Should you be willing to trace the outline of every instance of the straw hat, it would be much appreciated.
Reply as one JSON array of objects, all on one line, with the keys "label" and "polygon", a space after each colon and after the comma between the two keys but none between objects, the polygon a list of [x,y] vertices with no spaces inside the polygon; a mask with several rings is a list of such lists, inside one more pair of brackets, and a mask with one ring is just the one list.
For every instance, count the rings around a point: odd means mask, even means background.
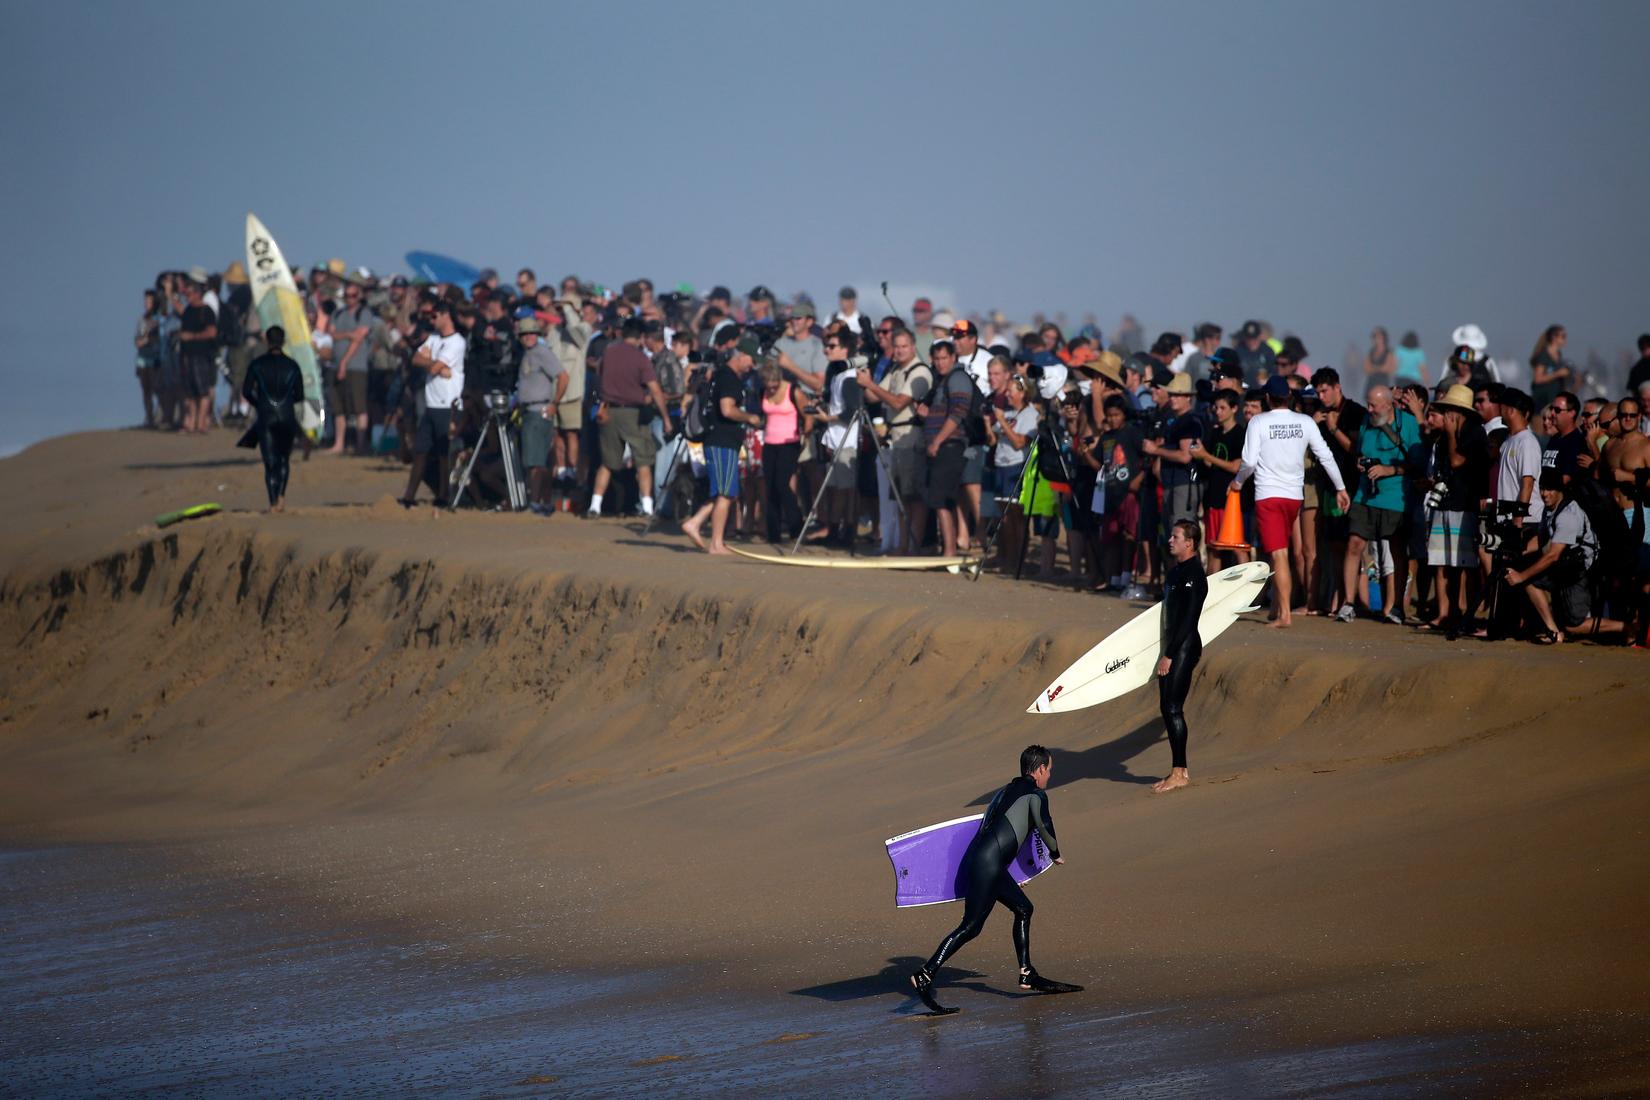
[{"label": "straw hat", "polygon": [[326,270],[333,276],[343,280],[347,273],[347,266],[341,258],[331,258],[326,265]]},{"label": "straw hat", "polygon": [[1453,408],[1476,416],[1477,412],[1473,406],[1473,394],[1470,386],[1462,384],[1456,384],[1449,387],[1445,394],[1433,402],[1434,407],[1441,408]]},{"label": "straw hat", "polygon": [[223,280],[226,284],[235,285],[243,285],[249,282],[242,261],[236,260],[231,263],[223,275]]},{"label": "straw hat", "polygon": [[1077,368],[1080,372],[1104,378],[1120,389],[1124,386],[1122,375],[1122,360],[1115,352],[1108,350],[1100,350],[1095,357]]},{"label": "straw hat", "polygon": [[1166,388],[1166,392],[1171,395],[1181,395],[1190,396],[1194,394],[1195,388],[1192,379],[1183,373],[1173,375]]}]

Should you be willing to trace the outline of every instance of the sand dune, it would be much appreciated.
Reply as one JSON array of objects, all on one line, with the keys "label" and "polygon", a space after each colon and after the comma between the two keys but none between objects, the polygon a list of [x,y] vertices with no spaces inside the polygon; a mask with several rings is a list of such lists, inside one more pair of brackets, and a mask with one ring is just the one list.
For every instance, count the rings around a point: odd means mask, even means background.
[{"label": "sand dune", "polygon": [[[13,652],[0,676],[0,834],[10,840],[195,840],[203,861],[357,915],[419,927],[488,927],[496,950],[546,965],[684,968],[736,989],[799,990],[876,974],[893,958],[924,954],[957,916],[953,908],[895,913],[882,838],[974,807],[1011,773],[1018,749],[1034,739],[1057,750],[1053,808],[1069,863],[1032,886],[1044,968],[1090,985],[1108,1006],[1187,999],[1263,1017],[1280,1037],[1601,1021],[1641,1027],[1650,986],[1646,655],[1601,647],[1446,642],[1372,624],[1305,623],[1285,636],[1242,622],[1207,652],[1189,707],[1194,788],[1164,799],[1148,793],[1169,756],[1147,691],[1077,715],[1025,716],[1025,703],[1074,657],[1133,611],[1117,601],[991,577],[836,575],[688,554],[680,536],[639,537],[640,523],[403,511],[388,500],[397,478],[385,464],[315,460],[295,470],[292,514],[257,515],[260,471],[223,442],[106,432],[55,441],[0,463],[0,500],[14,520],[1,539],[0,627]],[[231,512],[161,533],[145,517],[199,499],[220,499]],[[959,962],[1005,975],[1007,923],[992,926]]]}]

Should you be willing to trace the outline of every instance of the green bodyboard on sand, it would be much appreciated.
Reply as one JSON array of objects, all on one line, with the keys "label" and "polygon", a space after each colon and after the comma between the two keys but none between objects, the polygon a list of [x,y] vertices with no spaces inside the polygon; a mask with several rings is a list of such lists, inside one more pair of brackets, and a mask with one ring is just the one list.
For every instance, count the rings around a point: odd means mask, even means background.
[{"label": "green bodyboard on sand", "polygon": [[186,520],[215,514],[221,510],[221,506],[216,503],[204,503],[160,515],[155,518],[155,523],[157,527],[163,528]]}]

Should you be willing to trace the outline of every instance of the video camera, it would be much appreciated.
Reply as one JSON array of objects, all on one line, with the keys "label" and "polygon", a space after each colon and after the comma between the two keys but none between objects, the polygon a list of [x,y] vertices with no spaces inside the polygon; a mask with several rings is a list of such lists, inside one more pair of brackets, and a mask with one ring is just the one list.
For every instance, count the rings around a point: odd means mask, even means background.
[{"label": "video camera", "polygon": [[1520,529],[1516,521],[1528,517],[1530,509],[1528,502],[1517,501],[1489,500],[1481,506],[1478,513],[1480,524],[1480,542],[1484,549],[1494,554],[1506,540],[1516,539]]}]

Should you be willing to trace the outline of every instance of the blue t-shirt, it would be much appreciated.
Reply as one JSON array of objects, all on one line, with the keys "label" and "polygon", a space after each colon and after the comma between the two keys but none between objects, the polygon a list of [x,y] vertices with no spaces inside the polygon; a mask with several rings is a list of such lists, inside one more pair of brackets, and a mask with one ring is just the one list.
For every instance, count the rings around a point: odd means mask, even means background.
[{"label": "blue t-shirt", "polygon": [[[1388,426],[1399,441],[1395,444],[1388,431],[1366,420],[1360,432],[1358,454],[1380,465],[1403,467],[1407,461],[1417,461],[1420,447],[1420,436],[1416,420],[1404,410],[1397,410],[1395,420]],[[1354,500],[1372,508],[1401,512],[1405,510],[1408,479],[1401,473],[1384,477],[1373,483],[1367,476],[1360,476]]]}]

